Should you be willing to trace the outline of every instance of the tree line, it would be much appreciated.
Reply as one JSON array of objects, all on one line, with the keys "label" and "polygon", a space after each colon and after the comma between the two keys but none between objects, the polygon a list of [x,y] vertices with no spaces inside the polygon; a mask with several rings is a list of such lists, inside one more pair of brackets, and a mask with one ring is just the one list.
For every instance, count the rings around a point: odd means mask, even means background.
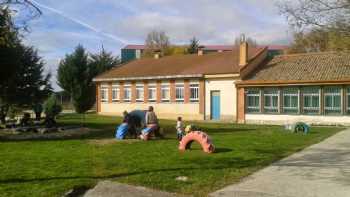
[{"label": "tree line", "polygon": [[[38,54],[38,50],[33,46],[24,43],[23,40],[27,33],[30,33],[28,25],[28,21],[41,15],[41,10],[29,1],[25,0],[8,0],[0,2],[0,104],[0,119],[3,124],[9,112],[20,111],[27,109],[32,109],[35,111],[42,108],[37,106],[42,103],[54,93],[51,82],[51,74],[44,71],[45,62],[42,57]],[[71,96],[74,106],[76,112],[83,113],[90,109],[95,102],[95,87],[92,81],[93,77],[107,70],[120,63],[119,57],[113,55],[102,48],[100,52],[94,54],[86,52],[82,45],[78,45],[72,54],[67,54],[63,60],[59,63],[58,74],[58,83],[61,88]],[[22,6],[30,10],[31,16],[18,24],[14,22],[13,13],[17,12],[12,5]],[[50,103],[54,103],[52,95],[51,97]]]},{"label": "tree line", "polygon": [[294,38],[291,46],[289,52],[292,53],[317,52],[328,51],[346,51],[350,50],[350,0],[304,0],[292,1],[281,1],[278,5],[281,14],[285,16],[288,22],[294,31]]},{"label": "tree line", "polygon": [[[160,31],[154,30],[147,34],[145,41],[145,46],[146,46],[145,50],[142,55],[144,56],[142,57],[152,57],[155,53],[159,53],[162,56],[167,56],[181,54],[194,54],[198,52],[199,48],[203,47],[205,46],[200,45],[200,41],[195,36],[189,40],[189,44],[181,46],[177,45],[171,45],[169,37],[164,31]],[[256,40],[250,37],[247,37],[246,40],[250,46],[255,47],[258,45]],[[240,39],[238,36],[234,41],[234,47],[238,47],[240,43]]]},{"label": "tree line", "polygon": [[14,24],[14,20],[12,17],[12,10],[6,6],[2,6],[0,9],[0,60],[1,64],[0,71],[0,118],[2,122],[4,121],[7,113],[11,108],[32,108],[36,103],[41,102],[48,97],[48,95],[53,91],[50,83],[51,74],[44,74],[44,60],[38,55],[38,51],[32,46],[24,44],[22,38],[21,30],[24,26],[19,27]]}]

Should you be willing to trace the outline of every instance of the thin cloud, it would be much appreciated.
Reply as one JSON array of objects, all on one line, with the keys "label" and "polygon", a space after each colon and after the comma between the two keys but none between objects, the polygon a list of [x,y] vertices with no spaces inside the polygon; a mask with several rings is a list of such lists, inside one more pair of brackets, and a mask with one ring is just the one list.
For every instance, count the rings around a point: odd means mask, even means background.
[{"label": "thin cloud", "polygon": [[32,0],[33,3],[42,8],[46,9],[59,15],[80,25],[95,32],[104,36],[112,39],[123,44],[127,44],[129,42],[117,36],[107,33],[104,32],[84,22],[80,20],[67,15],[61,11],[51,7],[45,5],[38,2],[34,0]]}]

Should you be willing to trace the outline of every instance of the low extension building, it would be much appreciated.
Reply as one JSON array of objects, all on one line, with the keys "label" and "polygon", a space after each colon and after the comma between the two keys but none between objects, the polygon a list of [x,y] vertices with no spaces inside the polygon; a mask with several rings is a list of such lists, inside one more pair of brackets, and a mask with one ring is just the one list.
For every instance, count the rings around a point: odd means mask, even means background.
[{"label": "low extension building", "polygon": [[228,51],[205,53],[199,50],[198,54],[161,57],[157,54],[152,58],[144,58],[132,61],[97,76],[94,80],[97,85],[97,110],[99,114],[121,115],[124,110],[145,109],[151,104],[160,118],[168,118],[172,119],[180,116],[190,120],[226,120],[244,123],[256,123],[281,124],[302,121],[317,124],[350,124],[350,53],[335,52],[269,56],[267,47],[248,48],[247,42],[242,42],[239,48]]},{"label": "low extension building", "polygon": [[239,108],[238,113],[238,122],[258,123],[281,124],[303,121],[315,124],[331,124],[350,125],[350,54],[347,52],[324,52],[322,53],[313,53],[286,55],[278,56],[267,62],[262,64],[253,72],[242,81],[235,83],[238,90],[238,104]]}]

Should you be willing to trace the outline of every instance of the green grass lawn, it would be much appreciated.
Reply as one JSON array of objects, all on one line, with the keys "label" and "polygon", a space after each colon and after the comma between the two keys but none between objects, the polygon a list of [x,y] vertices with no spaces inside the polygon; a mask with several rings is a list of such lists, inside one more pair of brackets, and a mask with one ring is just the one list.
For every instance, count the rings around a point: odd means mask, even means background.
[{"label": "green grass lawn", "polygon": [[[0,142],[0,196],[59,196],[74,187],[85,186],[92,186],[100,180],[111,179],[120,182],[149,187],[173,192],[203,196],[224,186],[238,181],[242,178],[263,167],[290,154],[322,140],[341,130],[337,127],[313,127],[309,135],[293,134],[283,131],[282,127],[277,126],[240,125],[229,123],[196,123],[211,136],[218,152],[210,155],[203,153],[198,145],[193,146],[193,150],[182,153],[177,150],[178,144],[175,136],[174,121],[165,120],[161,121],[161,126],[166,130],[166,139],[146,142],[131,140],[119,142],[105,139],[113,138],[115,125],[120,122],[120,118],[100,116],[91,114],[86,117],[86,126],[101,130],[80,139],[73,139],[41,141]],[[59,119],[59,123],[70,124],[78,124],[81,116],[75,115],[65,115]],[[174,179],[179,176],[189,176],[188,182],[179,182]]]}]

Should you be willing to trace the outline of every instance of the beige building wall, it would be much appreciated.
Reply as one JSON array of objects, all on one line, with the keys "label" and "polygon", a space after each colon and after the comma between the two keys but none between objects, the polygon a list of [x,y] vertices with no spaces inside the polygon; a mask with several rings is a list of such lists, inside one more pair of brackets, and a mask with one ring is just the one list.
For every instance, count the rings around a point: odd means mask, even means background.
[{"label": "beige building wall", "polygon": [[220,104],[221,120],[225,120],[234,121],[236,120],[236,112],[237,96],[235,82],[237,80],[230,78],[218,78],[206,79],[205,84],[205,118],[206,120],[210,120],[211,114],[211,92],[214,91],[220,91]]},{"label": "beige building wall", "polygon": [[247,123],[254,124],[278,124],[276,125],[291,124],[297,122],[304,122],[309,124],[320,125],[339,125],[350,126],[350,116],[329,116],[307,115],[279,115],[259,114],[246,114],[245,118],[245,122]]},{"label": "beige building wall", "polygon": [[101,112],[98,114],[107,115],[114,115],[121,116],[124,110],[126,110],[129,112],[133,110],[147,110],[149,106],[153,106],[158,118],[167,119],[175,119],[179,116],[183,117],[184,120],[203,120],[203,116],[199,112],[199,103],[101,103]]}]

